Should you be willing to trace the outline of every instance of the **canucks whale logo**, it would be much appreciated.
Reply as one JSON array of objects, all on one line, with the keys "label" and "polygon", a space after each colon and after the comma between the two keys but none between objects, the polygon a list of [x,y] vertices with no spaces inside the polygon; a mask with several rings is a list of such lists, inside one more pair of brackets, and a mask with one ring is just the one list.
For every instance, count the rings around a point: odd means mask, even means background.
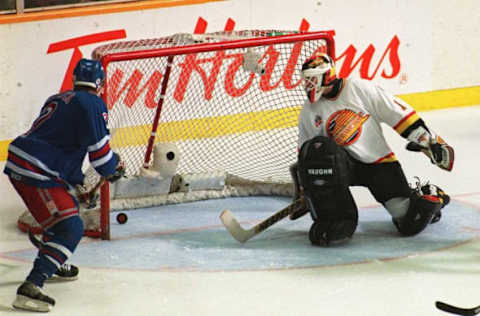
[{"label": "canucks whale logo", "polygon": [[327,127],[327,132],[329,137],[335,140],[336,143],[340,146],[348,146],[356,142],[361,134],[363,124],[367,121],[370,115],[366,114],[362,112],[357,113],[349,109],[343,109],[332,114],[329,118],[326,125]]}]

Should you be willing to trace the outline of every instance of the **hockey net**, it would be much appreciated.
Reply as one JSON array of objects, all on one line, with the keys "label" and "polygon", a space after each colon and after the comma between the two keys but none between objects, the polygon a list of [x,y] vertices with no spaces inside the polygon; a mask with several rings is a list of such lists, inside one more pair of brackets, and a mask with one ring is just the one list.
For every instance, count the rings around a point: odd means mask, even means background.
[{"label": "hockey net", "polygon": [[[111,148],[121,156],[127,167],[127,177],[112,184],[105,184],[101,190],[101,204],[95,209],[81,211],[88,236],[109,238],[109,211],[233,196],[266,195],[293,195],[293,187],[287,167],[296,160],[297,144],[297,117],[305,98],[300,75],[302,62],[317,52],[325,52],[335,58],[334,31],[300,33],[292,31],[264,30],[247,30],[198,34],[178,34],[161,38],[114,43],[97,47],[91,57],[102,61],[106,71],[105,101],[109,109],[109,126],[111,133]],[[93,168],[87,168],[85,185],[92,187],[100,180]],[[27,215],[19,221],[27,222]]]}]

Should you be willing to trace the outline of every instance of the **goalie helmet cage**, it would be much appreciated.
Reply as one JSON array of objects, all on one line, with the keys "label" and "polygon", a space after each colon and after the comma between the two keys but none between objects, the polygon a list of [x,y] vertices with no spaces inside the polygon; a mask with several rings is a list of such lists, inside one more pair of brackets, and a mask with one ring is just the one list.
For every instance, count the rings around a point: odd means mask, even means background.
[{"label": "goalie helmet cage", "polygon": [[[82,212],[87,236],[110,239],[109,209],[125,209],[230,196],[265,195],[293,195],[293,189],[288,168],[290,164],[296,161],[298,129],[298,114],[306,98],[301,79],[300,70],[303,62],[317,52],[326,52],[335,60],[334,31],[304,32],[269,30],[245,30],[196,34],[177,34],[163,38],[120,42],[99,46],[92,52],[92,58],[102,61],[106,75],[104,99],[109,109],[108,122],[111,133],[111,146],[115,152],[119,153],[127,168],[127,179],[141,179],[143,170],[152,169],[155,145],[174,143],[178,148],[180,158],[168,194],[163,196],[144,196],[140,191],[126,198],[118,195],[117,184],[101,186],[100,209]],[[180,190],[178,184],[185,175],[214,176],[224,174],[225,189],[194,192],[190,189]],[[99,177],[91,167],[86,173],[85,185],[93,188]]]}]

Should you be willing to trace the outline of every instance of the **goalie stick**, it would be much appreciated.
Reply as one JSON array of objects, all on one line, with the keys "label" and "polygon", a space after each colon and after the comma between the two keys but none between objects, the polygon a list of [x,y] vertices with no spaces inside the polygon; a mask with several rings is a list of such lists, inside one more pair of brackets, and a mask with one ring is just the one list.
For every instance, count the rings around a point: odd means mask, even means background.
[{"label": "goalie stick", "polygon": [[438,300],[435,304],[437,308],[443,311],[448,312],[454,314],[466,316],[472,316],[476,315],[480,313],[480,306],[475,307],[471,308],[462,308],[458,307],[439,301]]},{"label": "goalie stick", "polygon": [[234,238],[241,243],[245,243],[245,242],[274,224],[289,215],[296,211],[302,207],[305,207],[305,202],[303,197],[301,197],[288,206],[280,210],[261,222],[249,229],[243,229],[239,223],[235,218],[230,210],[225,210],[221,213],[220,218],[222,222],[227,229]]}]

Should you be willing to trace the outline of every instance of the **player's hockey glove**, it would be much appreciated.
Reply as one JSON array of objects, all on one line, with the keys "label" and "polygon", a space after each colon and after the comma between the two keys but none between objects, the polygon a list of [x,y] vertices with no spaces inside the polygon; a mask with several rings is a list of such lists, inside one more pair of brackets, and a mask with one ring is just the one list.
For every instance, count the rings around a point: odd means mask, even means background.
[{"label": "player's hockey glove", "polygon": [[125,176],[126,169],[124,163],[121,159],[119,155],[116,153],[113,154],[117,157],[118,162],[114,173],[113,174],[106,177],[107,180],[112,183],[116,181]]}]

